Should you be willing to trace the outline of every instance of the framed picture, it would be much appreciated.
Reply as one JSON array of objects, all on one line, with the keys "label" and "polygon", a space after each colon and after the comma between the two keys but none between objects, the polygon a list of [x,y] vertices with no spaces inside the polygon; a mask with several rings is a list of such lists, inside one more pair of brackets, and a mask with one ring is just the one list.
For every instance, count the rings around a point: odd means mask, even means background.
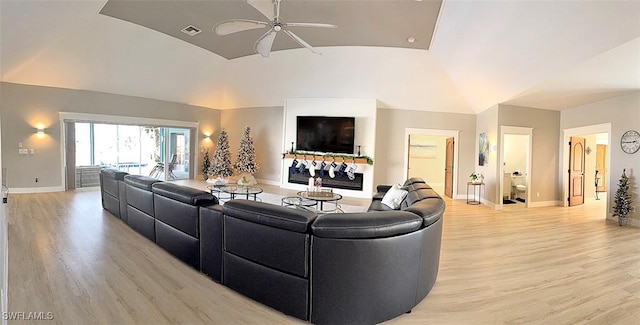
[{"label": "framed picture", "polygon": [[478,165],[480,166],[484,166],[488,165],[489,143],[488,144],[487,133],[483,132],[479,134],[479,150]]}]

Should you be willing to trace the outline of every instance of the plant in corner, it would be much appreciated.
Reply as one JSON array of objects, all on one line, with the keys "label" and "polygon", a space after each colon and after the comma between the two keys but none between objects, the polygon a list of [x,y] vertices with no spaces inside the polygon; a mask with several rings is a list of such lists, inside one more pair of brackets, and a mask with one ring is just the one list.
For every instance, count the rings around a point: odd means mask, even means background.
[{"label": "plant in corner", "polygon": [[626,175],[626,169],[623,169],[622,175],[619,180],[618,184],[618,188],[615,193],[613,211],[613,216],[618,216],[619,225],[623,226],[627,225],[628,221],[628,215],[631,211],[632,207],[632,200],[629,185],[629,179]]},{"label": "plant in corner", "polygon": [[208,172],[211,175],[218,177],[221,182],[225,178],[233,175],[233,171],[231,163],[231,157],[227,132],[224,130],[222,130],[219,136],[216,149],[213,156],[213,160]]},{"label": "plant in corner", "polygon": [[255,178],[253,176],[259,169],[256,159],[255,149],[251,132],[250,127],[246,126],[243,137],[241,141],[238,153],[238,157],[234,166],[237,171],[241,173],[241,177],[237,184],[244,185],[256,184]]}]

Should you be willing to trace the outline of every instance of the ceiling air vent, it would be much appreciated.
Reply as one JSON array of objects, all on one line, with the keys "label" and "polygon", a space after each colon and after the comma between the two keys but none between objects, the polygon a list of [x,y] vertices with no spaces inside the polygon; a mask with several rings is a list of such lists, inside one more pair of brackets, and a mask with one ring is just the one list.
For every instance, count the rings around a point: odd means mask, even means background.
[{"label": "ceiling air vent", "polygon": [[180,30],[184,33],[190,36],[193,36],[201,32],[202,31],[198,28],[192,25],[190,25]]}]

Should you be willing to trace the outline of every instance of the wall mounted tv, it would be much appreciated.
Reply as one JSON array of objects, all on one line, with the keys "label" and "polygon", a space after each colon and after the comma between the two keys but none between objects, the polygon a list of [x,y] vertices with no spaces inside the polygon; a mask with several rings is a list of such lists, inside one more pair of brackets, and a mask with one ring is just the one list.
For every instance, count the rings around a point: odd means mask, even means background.
[{"label": "wall mounted tv", "polygon": [[297,116],[297,127],[296,150],[333,153],[354,154],[354,141],[355,117],[301,116]]}]

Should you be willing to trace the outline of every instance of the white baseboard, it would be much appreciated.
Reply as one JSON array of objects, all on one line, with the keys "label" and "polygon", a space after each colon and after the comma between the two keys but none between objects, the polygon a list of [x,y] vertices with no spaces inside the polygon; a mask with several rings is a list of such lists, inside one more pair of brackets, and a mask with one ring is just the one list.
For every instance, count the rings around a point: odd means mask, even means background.
[{"label": "white baseboard", "polygon": [[20,194],[31,193],[37,193],[58,192],[62,192],[66,190],[61,186],[54,186],[52,187],[45,187],[23,188],[9,188],[9,200],[12,193]]}]

